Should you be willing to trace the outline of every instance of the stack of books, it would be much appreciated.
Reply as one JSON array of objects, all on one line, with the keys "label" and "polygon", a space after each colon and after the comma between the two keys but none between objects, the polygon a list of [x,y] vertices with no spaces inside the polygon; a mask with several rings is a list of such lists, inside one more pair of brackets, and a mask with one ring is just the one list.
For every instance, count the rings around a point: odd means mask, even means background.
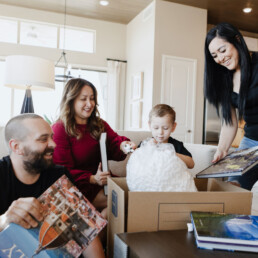
[{"label": "stack of books", "polygon": [[199,248],[210,249],[220,249],[232,251],[258,252],[258,216],[216,213],[206,212],[191,212],[191,218],[194,230],[197,245]]}]

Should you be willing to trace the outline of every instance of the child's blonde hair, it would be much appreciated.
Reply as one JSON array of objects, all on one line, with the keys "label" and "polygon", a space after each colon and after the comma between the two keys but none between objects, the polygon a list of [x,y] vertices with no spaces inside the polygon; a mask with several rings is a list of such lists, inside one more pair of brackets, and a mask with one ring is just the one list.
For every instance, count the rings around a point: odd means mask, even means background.
[{"label": "child's blonde hair", "polygon": [[162,117],[166,115],[169,115],[171,118],[172,123],[174,123],[176,119],[176,114],[174,110],[171,106],[164,104],[158,104],[153,107],[149,114],[149,121],[150,123],[153,116],[160,117]]}]

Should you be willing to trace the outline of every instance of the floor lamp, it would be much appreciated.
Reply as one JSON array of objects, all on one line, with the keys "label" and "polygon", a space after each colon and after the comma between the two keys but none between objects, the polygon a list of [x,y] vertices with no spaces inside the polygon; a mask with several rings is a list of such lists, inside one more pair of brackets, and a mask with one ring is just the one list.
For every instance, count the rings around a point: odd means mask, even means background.
[{"label": "floor lamp", "polygon": [[18,89],[26,89],[25,95],[21,111],[21,113],[34,113],[33,101],[32,100],[31,89],[34,90],[44,91],[46,90],[55,89],[55,74],[54,63],[48,60],[42,58],[29,56],[17,55],[7,56],[6,59],[5,86]]}]

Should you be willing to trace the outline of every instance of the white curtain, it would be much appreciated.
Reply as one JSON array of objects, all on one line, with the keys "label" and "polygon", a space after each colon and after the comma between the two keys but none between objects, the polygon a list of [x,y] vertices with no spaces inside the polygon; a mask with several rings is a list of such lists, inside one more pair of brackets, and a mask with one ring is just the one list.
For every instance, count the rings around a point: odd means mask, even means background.
[{"label": "white curtain", "polygon": [[125,96],[126,74],[126,63],[124,62],[115,61],[111,60],[108,60],[108,75],[107,98],[107,114],[106,112],[107,121],[113,130],[123,130],[124,128],[124,119],[123,121],[124,115]]}]

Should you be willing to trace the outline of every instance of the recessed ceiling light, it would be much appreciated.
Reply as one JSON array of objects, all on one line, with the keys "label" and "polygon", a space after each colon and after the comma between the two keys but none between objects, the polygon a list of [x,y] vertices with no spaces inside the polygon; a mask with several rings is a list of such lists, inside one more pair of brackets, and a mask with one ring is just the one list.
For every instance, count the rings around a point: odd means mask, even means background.
[{"label": "recessed ceiling light", "polygon": [[105,6],[106,6],[110,3],[108,2],[110,1],[103,0],[99,1],[100,5]]},{"label": "recessed ceiling light", "polygon": [[252,10],[252,8],[247,7],[249,8],[245,8],[244,7],[243,12],[248,13],[250,13]]}]

